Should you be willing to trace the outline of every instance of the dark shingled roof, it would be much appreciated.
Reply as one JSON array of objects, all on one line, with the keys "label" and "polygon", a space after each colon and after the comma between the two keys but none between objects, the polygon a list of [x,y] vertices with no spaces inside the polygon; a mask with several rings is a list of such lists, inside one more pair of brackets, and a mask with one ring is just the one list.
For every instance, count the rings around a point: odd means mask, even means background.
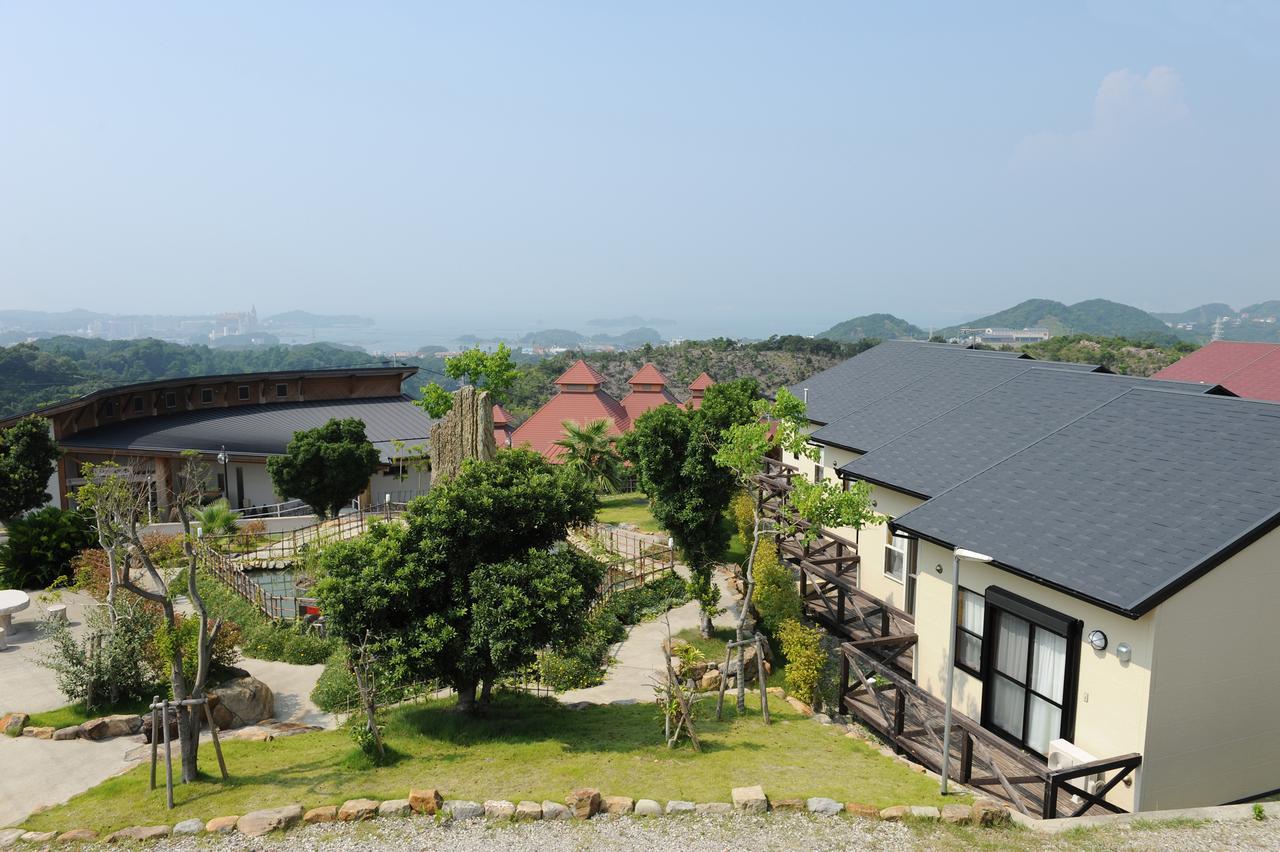
[{"label": "dark shingled roof", "polygon": [[248,455],[282,455],[295,432],[320,426],[334,418],[357,418],[365,421],[367,437],[380,449],[384,463],[404,454],[392,445],[393,440],[403,441],[406,448],[426,447],[433,420],[406,396],[363,399],[274,403],[199,410],[158,417],[139,418],[84,431],[59,441],[67,449],[94,448],[133,451],[176,452],[186,450],[217,452],[223,445],[229,453]]},{"label": "dark shingled roof", "polygon": [[888,397],[896,391],[947,366],[991,362],[1049,365],[1088,372],[1101,370],[1097,365],[1036,361],[1018,352],[967,349],[956,345],[894,340],[883,342],[845,361],[789,387],[790,392],[807,401],[807,413],[810,420],[820,424],[829,424],[877,399]]},{"label": "dark shingled roof", "polygon": [[[997,462],[1134,387],[1163,388],[1197,394],[1222,391],[1217,386],[1152,380],[1135,377],[1038,368],[1024,370],[1006,381],[996,384],[933,419],[916,418],[911,422],[918,425],[841,468],[841,473],[921,497],[939,494],[973,474]],[[955,383],[957,397],[988,378],[977,374],[968,381],[961,377]],[[890,414],[902,408],[893,401],[876,405]],[[843,425],[851,416],[819,431],[820,435]],[[988,366],[1035,365],[1039,362],[1020,362]]]},{"label": "dark shingled roof", "polygon": [[894,520],[891,525],[943,544],[987,553],[1003,568],[1135,618],[1280,524],[1280,404],[1135,387]]}]

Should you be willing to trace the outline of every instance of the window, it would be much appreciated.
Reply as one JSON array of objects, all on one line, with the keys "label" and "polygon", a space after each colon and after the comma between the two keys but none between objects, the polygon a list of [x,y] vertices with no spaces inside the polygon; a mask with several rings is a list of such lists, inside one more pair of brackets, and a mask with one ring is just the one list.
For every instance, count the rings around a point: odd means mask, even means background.
[{"label": "window", "polygon": [[202,404],[211,404],[214,400],[214,392],[212,388],[203,388],[201,391],[201,400]]},{"label": "window", "polygon": [[134,397],[132,406],[135,413],[140,413],[144,411],[145,403],[144,399],[141,397]]},{"label": "window", "polygon": [[288,387],[287,383],[280,383],[276,385],[276,397],[284,397],[288,396]]},{"label": "window", "polygon": [[904,582],[911,548],[911,539],[902,533],[894,532],[886,545],[884,574],[899,582]]},{"label": "window", "polygon": [[115,401],[108,401],[104,403],[103,410],[105,417],[111,417],[115,416],[116,410]]},{"label": "window", "polygon": [[175,408],[177,405],[177,398],[175,392],[170,391],[165,393],[165,404],[167,408]]},{"label": "window", "polygon": [[1081,623],[1032,602],[996,588],[988,588],[984,615],[985,675],[984,694],[984,725],[1020,745],[1042,756],[1047,756],[1050,741],[1057,738],[1071,738],[1074,725],[1074,710]]},{"label": "window", "polygon": [[814,466],[814,482],[819,483],[823,481],[824,472],[824,468],[820,464]]},{"label": "window", "polygon": [[250,399],[250,385],[240,385],[238,388],[238,399],[242,401],[246,401]]},{"label": "window", "polygon": [[983,596],[969,589],[960,588],[958,601],[956,647],[956,665],[961,669],[977,677],[981,677],[982,644],[985,602]]}]

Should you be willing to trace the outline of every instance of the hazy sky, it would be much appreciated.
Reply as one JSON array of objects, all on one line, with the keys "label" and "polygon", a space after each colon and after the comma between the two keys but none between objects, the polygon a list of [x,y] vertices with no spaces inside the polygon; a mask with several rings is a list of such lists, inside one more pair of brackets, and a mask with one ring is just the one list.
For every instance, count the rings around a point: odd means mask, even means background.
[{"label": "hazy sky", "polygon": [[953,3],[687,3],[76,3],[0,0],[0,307],[185,313],[246,307],[356,312],[437,328],[530,327],[635,313],[678,318],[669,334],[813,332],[855,314],[887,310],[922,324],[945,324],[1034,296],[1070,301],[1102,296],[1157,310],[1280,297],[1280,2]]}]

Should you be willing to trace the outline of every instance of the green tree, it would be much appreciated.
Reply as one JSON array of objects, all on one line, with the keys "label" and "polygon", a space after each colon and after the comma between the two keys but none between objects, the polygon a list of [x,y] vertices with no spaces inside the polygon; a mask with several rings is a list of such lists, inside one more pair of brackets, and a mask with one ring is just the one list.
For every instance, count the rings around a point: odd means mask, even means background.
[{"label": "green tree", "polygon": [[622,460],[615,447],[613,438],[608,434],[609,420],[600,419],[582,426],[570,420],[563,421],[565,436],[555,442],[556,446],[564,448],[563,463],[566,467],[579,473],[600,493],[616,493],[623,479],[623,467]]},{"label": "green tree", "polygon": [[22,419],[10,427],[0,432],[0,520],[12,519],[29,510],[39,507],[49,500],[50,496],[45,490],[55,470],[60,453],[51,434],[49,421],[35,416]]},{"label": "green tree", "polygon": [[269,458],[266,466],[276,492],[283,497],[301,499],[323,517],[336,517],[341,509],[364,491],[380,464],[380,454],[367,438],[363,421],[355,418],[331,420],[318,428],[296,432],[288,445],[285,455]]},{"label": "green tree", "polygon": [[[445,374],[450,378],[489,391],[490,398],[496,405],[504,402],[517,377],[517,371],[510,348],[504,343],[500,343],[493,352],[486,352],[476,347],[444,360]],[[419,403],[432,417],[439,418],[446,415],[451,405],[451,396],[446,389],[436,383],[431,383],[421,388],[422,398]]]},{"label": "green tree", "polygon": [[712,570],[728,549],[730,530],[724,514],[738,486],[732,473],[714,460],[719,437],[728,428],[751,418],[757,387],[752,379],[741,379],[709,387],[701,408],[690,412],[673,406],[661,406],[642,415],[619,443],[622,454],[632,465],[642,489],[650,499],[655,519],[670,533],[690,569],[690,593],[700,601],[702,634],[709,637],[720,594],[713,581]]},{"label": "green tree", "polygon": [[322,578],[317,590],[329,629],[352,647],[364,645],[378,662],[382,678],[397,681],[440,679],[457,690],[459,710],[471,712],[487,701],[494,680],[530,666],[540,647],[569,644],[579,636],[603,576],[604,566],[563,543],[570,527],[590,522],[598,506],[594,492],[580,475],[552,464],[533,451],[515,449],[499,453],[495,460],[467,460],[460,473],[409,504],[403,524],[379,524],[362,537],[330,545],[321,555]]},{"label": "green tree", "polygon": [[87,519],[78,511],[48,506],[37,511],[9,521],[7,527],[8,538],[0,545],[0,588],[42,589],[54,584],[59,578],[69,578],[72,574],[72,560],[84,549],[94,545],[94,536]]}]

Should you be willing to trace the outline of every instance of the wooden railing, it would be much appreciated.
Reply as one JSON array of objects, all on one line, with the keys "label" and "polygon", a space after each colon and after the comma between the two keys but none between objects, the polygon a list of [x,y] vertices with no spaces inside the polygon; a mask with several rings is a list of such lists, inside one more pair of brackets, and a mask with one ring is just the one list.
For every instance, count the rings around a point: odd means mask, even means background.
[{"label": "wooden railing", "polygon": [[[952,711],[950,776],[960,783],[1004,799],[1025,815],[1051,819],[1062,815],[1079,816],[1095,808],[1121,814],[1125,810],[1105,799],[1105,795],[1130,776],[1141,763],[1141,755],[1129,754],[1051,772],[1044,760],[1011,744],[968,717]],[[841,694],[844,707],[891,742],[898,749],[934,771],[941,771],[946,705],[923,689],[897,668],[873,656],[866,645],[849,642],[841,646]],[[1071,783],[1082,777],[1115,773],[1093,792]]]},{"label": "wooden railing", "polygon": [[675,566],[675,552],[670,542],[657,536],[641,534],[604,524],[594,523],[578,529],[570,538],[576,546],[607,563],[607,568],[595,606],[599,607],[612,595],[624,590],[642,586],[673,571]]}]

